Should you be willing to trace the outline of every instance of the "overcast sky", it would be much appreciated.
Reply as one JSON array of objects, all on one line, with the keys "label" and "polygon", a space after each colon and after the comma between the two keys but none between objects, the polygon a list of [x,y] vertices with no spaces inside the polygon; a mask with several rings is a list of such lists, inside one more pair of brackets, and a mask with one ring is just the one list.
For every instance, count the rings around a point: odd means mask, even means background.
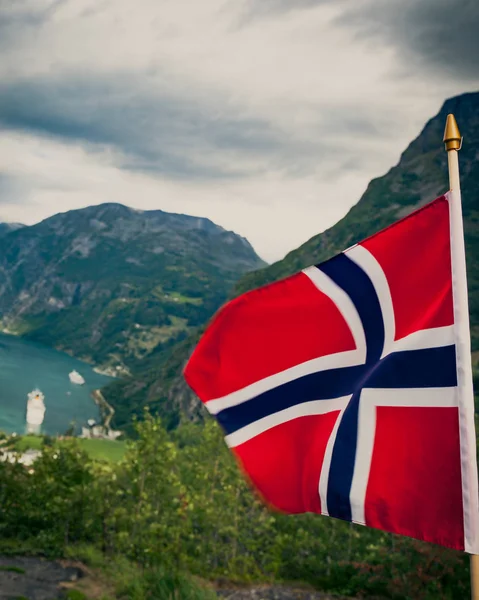
[{"label": "overcast sky", "polygon": [[343,216],[359,198],[371,178],[384,174],[448,96],[479,89],[479,2],[475,0],[0,0],[0,221],[18,221],[31,224],[57,212],[104,202],[118,202],[142,209],[156,208],[206,217],[247,237],[266,261],[276,260]]}]

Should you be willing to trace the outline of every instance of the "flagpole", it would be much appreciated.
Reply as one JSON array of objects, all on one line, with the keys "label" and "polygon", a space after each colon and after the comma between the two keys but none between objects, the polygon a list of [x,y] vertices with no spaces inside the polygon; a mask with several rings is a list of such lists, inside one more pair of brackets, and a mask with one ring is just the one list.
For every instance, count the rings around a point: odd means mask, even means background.
[{"label": "flagpole", "polygon": [[[466,281],[463,223],[462,215],[458,152],[462,145],[462,137],[453,114],[448,114],[444,135],[444,141],[447,153],[450,189],[452,193],[451,220],[451,229],[454,236],[453,245],[460,245],[459,249],[453,250],[453,273],[455,269],[457,279]],[[461,339],[457,345],[456,350],[461,371],[458,375],[458,384],[467,390],[467,396],[471,396],[472,401],[468,407],[473,413],[468,416],[474,423],[474,411],[472,381],[472,371],[469,342],[470,338],[468,314],[469,316],[467,294],[459,294],[454,302],[461,305],[456,307],[459,315],[466,315],[457,326],[462,329]],[[479,600],[479,554],[470,553],[471,600]],[[473,485],[469,492],[473,511],[477,506],[477,486]],[[477,473],[475,473],[475,457],[471,477],[477,484]],[[475,435],[473,440],[469,440],[475,449]],[[470,515],[474,521],[478,516]],[[459,381],[460,376],[463,382]]]}]

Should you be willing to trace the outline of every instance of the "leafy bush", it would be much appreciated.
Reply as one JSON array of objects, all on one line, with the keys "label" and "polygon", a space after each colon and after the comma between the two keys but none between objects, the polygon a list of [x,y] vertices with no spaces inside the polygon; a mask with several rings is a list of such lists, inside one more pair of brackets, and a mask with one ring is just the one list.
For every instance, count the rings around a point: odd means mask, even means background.
[{"label": "leafy bush", "polygon": [[137,440],[129,443],[124,460],[118,463],[93,461],[75,441],[43,447],[43,454],[31,468],[0,462],[0,550],[13,554],[24,551],[79,559],[94,567],[103,569],[115,583],[119,598],[182,598],[202,600],[210,593],[199,589],[187,573],[206,579],[225,579],[238,582],[305,582],[323,590],[342,594],[425,600],[467,597],[469,586],[467,558],[464,554],[336,520],[314,515],[287,516],[269,511],[250,489],[223,440],[219,427],[209,420],[204,426],[186,425],[171,433],[147,413],[144,420],[137,425]]},{"label": "leafy bush", "polygon": [[156,600],[212,600],[216,599],[216,594],[212,591],[202,588],[195,584],[191,578],[183,574],[167,571],[163,568],[158,568],[153,570],[149,570],[137,575],[138,576],[119,591],[119,596],[129,600],[149,600],[153,598]]}]

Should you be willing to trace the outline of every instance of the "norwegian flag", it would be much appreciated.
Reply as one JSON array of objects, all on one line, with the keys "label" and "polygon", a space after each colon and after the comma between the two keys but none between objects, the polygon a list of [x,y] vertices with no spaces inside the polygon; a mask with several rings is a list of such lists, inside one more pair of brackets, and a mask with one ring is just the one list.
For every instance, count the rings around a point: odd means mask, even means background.
[{"label": "norwegian flag", "polygon": [[317,513],[479,554],[476,452],[467,313],[465,270],[453,266],[464,259],[461,220],[459,241],[454,239],[452,195],[447,194],[330,260],[234,299],[218,312],[195,349],[184,371],[185,379],[224,428],[227,443],[265,500],[284,513]]}]

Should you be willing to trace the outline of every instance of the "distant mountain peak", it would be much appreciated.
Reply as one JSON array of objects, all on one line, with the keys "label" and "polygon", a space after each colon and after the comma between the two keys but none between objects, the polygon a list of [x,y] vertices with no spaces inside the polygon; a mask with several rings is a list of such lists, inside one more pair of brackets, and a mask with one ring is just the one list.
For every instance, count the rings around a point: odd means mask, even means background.
[{"label": "distant mountain peak", "polygon": [[27,227],[25,225],[20,223],[14,222],[1,222],[0,225],[0,237],[1,237],[9,233],[25,227]]},{"label": "distant mountain peak", "polygon": [[217,224],[207,217],[189,215],[182,213],[167,212],[161,209],[142,209],[130,207],[120,203],[108,202],[62,212],[46,218],[36,225],[51,227],[58,232],[71,225],[77,227],[79,220],[83,220],[86,228],[88,219],[93,219],[93,229],[98,228],[98,223],[104,222],[106,225],[113,226],[116,220],[127,219],[131,220],[133,229],[135,224],[143,223],[150,229],[157,227],[168,227],[182,231],[191,230],[203,231],[212,234],[220,234],[229,235],[241,240],[243,246],[253,249],[249,241],[244,237]]},{"label": "distant mountain peak", "polygon": [[54,215],[37,224],[0,237],[0,324],[12,330],[20,330],[38,341],[64,349],[79,357],[104,366],[114,364],[123,368],[155,351],[158,345],[169,343],[205,321],[219,307],[241,275],[264,265],[247,240],[222,228],[208,219],[153,210],[147,211],[134,209],[118,203],[105,203]]}]

